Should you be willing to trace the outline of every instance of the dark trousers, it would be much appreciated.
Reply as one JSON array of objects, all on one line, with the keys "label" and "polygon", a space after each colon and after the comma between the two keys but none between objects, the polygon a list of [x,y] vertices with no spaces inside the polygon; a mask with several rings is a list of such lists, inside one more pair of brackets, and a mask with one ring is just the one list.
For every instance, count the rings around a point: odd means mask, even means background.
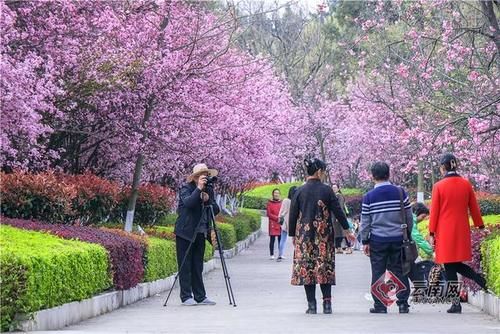
[{"label": "dark trousers", "polygon": [[270,236],[270,244],[269,242],[270,255],[273,256],[274,254],[274,246],[276,238],[278,239],[278,248],[281,241],[281,235],[277,236]]},{"label": "dark trousers", "polygon": [[[309,285],[304,285],[306,296],[308,302],[316,302],[315,294],[316,290],[316,284],[313,284]],[[320,284],[321,292],[322,290],[323,300],[331,300],[331,289],[332,285],[330,284]]]},{"label": "dark trousers", "polygon": [[[372,289],[373,289],[373,284],[388,271],[392,272],[405,286],[406,290],[397,293],[397,304],[399,305],[407,303],[410,293],[410,289],[408,277],[402,274],[402,267],[401,252],[402,242],[376,242],[370,241],[370,258],[372,274]],[[385,309],[387,306],[382,303],[372,291],[372,294],[375,308],[380,309]]]},{"label": "dark trousers", "polygon": [[345,243],[346,247],[351,247],[351,242],[346,238],[348,237],[335,237],[334,241],[335,243],[335,248],[342,248],[342,243],[345,239]]},{"label": "dark trousers", "polygon": [[469,266],[461,262],[456,262],[452,263],[445,263],[444,266],[445,270],[446,278],[448,282],[458,282],[458,273],[465,277],[470,279],[476,282],[481,288],[486,289],[486,283],[483,277],[482,277]]},{"label": "dark trousers", "polygon": [[[201,302],[206,298],[206,294],[202,278],[204,253],[205,251],[205,235],[202,233],[198,233],[189,253],[188,254],[184,265],[179,274],[180,296],[182,302],[194,297],[197,302]],[[178,267],[179,269],[188,249],[190,241],[177,237],[176,238],[176,246]]]}]

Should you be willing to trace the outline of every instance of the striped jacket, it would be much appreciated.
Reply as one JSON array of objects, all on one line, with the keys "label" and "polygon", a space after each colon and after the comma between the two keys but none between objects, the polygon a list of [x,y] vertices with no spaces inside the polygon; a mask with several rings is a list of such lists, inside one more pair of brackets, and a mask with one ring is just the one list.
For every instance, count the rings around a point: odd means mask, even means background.
[{"label": "striped jacket", "polygon": [[[362,205],[361,228],[361,238],[363,244],[367,244],[371,241],[380,242],[395,242],[403,240],[403,232],[401,226],[402,222],[399,187],[393,185],[389,182],[385,182],[375,185],[374,189],[364,195]],[[411,205],[408,196],[403,189],[404,206],[407,219],[408,229],[408,235],[411,239],[411,232],[413,224]]]}]

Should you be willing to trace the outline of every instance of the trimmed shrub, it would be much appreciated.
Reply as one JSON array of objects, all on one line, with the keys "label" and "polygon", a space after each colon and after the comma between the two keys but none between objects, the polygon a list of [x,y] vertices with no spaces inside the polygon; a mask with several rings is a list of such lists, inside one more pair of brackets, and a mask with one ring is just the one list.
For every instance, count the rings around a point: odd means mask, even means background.
[{"label": "trimmed shrub", "polygon": [[178,215],[176,214],[170,213],[172,214],[168,214],[159,219],[158,223],[155,225],[164,226],[171,226],[175,225]]},{"label": "trimmed shrub", "polygon": [[261,217],[262,217],[259,211],[250,209],[242,209],[240,214],[239,214],[243,219],[247,220],[249,225],[252,232],[254,232],[260,229],[261,227]]},{"label": "trimmed shrub", "polygon": [[269,198],[264,198],[252,196],[245,195],[244,197],[243,195],[243,204],[245,208],[255,209],[264,210],[266,209]]},{"label": "trimmed shrub", "polygon": [[129,237],[125,237],[111,232],[102,230],[97,228],[72,226],[56,224],[49,224],[33,221],[5,218],[3,223],[16,227],[28,230],[45,231],[66,239],[79,239],[79,240],[102,245],[109,253],[113,278],[114,287],[119,290],[129,289],[135,286],[143,280],[144,271],[143,262],[143,246],[140,242]]},{"label": "trimmed shrub", "polygon": [[207,240],[205,244],[204,262],[206,262],[213,258],[214,249],[210,242]]},{"label": "trimmed shrub", "polygon": [[78,221],[82,224],[98,224],[108,221],[117,207],[120,191],[120,187],[117,183],[101,178],[89,173],[79,175],[75,175],[65,176],[62,178],[66,183],[74,186],[76,190],[76,195],[72,203],[73,210],[75,215],[74,220]]},{"label": "trimmed shrub", "polygon": [[500,296],[500,233],[500,229],[497,229],[496,232],[485,238],[481,245],[481,255],[482,253],[481,263],[482,269],[486,276],[488,287],[498,296]]},{"label": "trimmed shrub", "polygon": [[71,240],[66,240],[44,233],[22,230],[9,226],[0,226],[0,243],[2,250],[0,257],[0,268],[2,284],[1,295],[2,299],[1,308],[1,318],[2,330],[8,330],[16,314],[26,314],[43,309],[54,307],[69,302],[88,298],[99,292],[105,290],[111,286],[111,278],[107,252],[102,246]]},{"label": "trimmed shrub", "polygon": [[[138,194],[134,216],[134,221],[138,224],[145,226],[149,226],[154,225],[161,221],[161,219],[170,213],[175,204],[175,195],[173,191],[166,187],[154,184],[144,184],[139,187]],[[131,187],[126,187],[120,196],[121,197],[120,204],[121,212],[119,213],[119,217],[125,217],[131,191]]]},{"label": "trimmed shrub", "polygon": [[352,216],[357,216],[361,214],[362,200],[363,196],[361,195],[345,195],[346,205],[349,211],[349,216],[354,217]]},{"label": "trimmed shrub", "polygon": [[153,237],[149,237],[147,242],[146,261],[144,280],[145,282],[149,282],[168,277],[177,271],[176,253],[175,246],[175,242],[169,240]]},{"label": "trimmed shrub", "polygon": [[[220,236],[223,250],[224,249],[230,249],[234,247],[236,243],[237,240],[236,233],[234,226],[230,224],[226,223],[217,222],[217,227],[219,231]],[[215,240],[215,236],[212,236],[212,240]]]},{"label": "trimmed shrub", "polygon": [[67,184],[52,172],[33,174],[22,172],[9,173],[11,174],[0,173],[1,184],[0,191],[0,196],[2,199],[1,211],[2,215],[13,218],[36,219],[57,223],[65,223],[71,220],[74,213],[72,204],[77,194],[75,187]]},{"label": "trimmed shrub", "polygon": [[238,215],[233,217],[229,216],[222,216],[218,217],[219,221],[223,223],[227,223],[233,225],[235,230],[236,236],[236,240],[239,241],[243,240],[252,232],[251,229],[249,219],[246,218],[242,215]]},{"label": "trimmed shrub", "polygon": [[496,215],[500,214],[500,196],[498,195],[491,195],[487,196],[478,196],[478,202],[481,210],[481,214],[484,215]]}]

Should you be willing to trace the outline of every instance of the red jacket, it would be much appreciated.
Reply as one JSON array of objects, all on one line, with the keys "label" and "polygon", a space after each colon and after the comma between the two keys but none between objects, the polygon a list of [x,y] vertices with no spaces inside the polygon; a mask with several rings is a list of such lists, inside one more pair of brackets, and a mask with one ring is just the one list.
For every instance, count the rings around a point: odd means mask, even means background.
[{"label": "red jacket", "polygon": [[469,219],[469,209],[475,226],[480,227],[484,226],[481,215],[479,206],[477,202],[473,188],[469,181],[457,175],[452,174],[447,176],[442,180],[435,184],[433,188],[430,217],[429,232],[435,236],[435,244],[436,262],[441,264],[446,263],[470,261],[472,256],[471,251],[471,243]]},{"label": "red jacket", "polygon": [[270,200],[267,205],[267,215],[269,219],[269,235],[272,236],[277,236],[281,235],[281,225],[279,225],[278,220],[279,222],[279,217],[278,217],[281,206],[281,201],[278,201]]}]

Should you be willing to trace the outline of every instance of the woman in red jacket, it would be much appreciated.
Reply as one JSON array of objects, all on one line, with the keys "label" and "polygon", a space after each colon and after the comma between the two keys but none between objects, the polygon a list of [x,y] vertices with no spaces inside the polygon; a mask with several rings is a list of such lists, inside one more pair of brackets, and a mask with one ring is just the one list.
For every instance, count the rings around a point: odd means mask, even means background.
[{"label": "woman in red jacket", "polygon": [[[484,225],[474,191],[469,181],[457,174],[457,160],[455,156],[448,153],[441,158],[441,165],[440,169],[444,179],[434,185],[432,193],[431,212],[429,228],[431,243],[435,245],[436,262],[444,265],[447,279],[449,283],[458,282],[457,273],[474,281],[486,291],[486,282],[484,278],[463,262],[470,261],[472,257],[469,218],[469,210],[475,226],[484,229]],[[459,298],[452,305],[447,313],[462,313]]]},{"label": "woman in red jacket", "polygon": [[274,261],[274,244],[277,237],[279,246],[281,239],[281,227],[279,223],[279,213],[281,206],[280,193],[279,189],[274,189],[272,193],[272,199],[268,201],[267,208],[267,215],[269,219],[269,230],[270,242],[269,246],[270,252],[270,259]]}]

